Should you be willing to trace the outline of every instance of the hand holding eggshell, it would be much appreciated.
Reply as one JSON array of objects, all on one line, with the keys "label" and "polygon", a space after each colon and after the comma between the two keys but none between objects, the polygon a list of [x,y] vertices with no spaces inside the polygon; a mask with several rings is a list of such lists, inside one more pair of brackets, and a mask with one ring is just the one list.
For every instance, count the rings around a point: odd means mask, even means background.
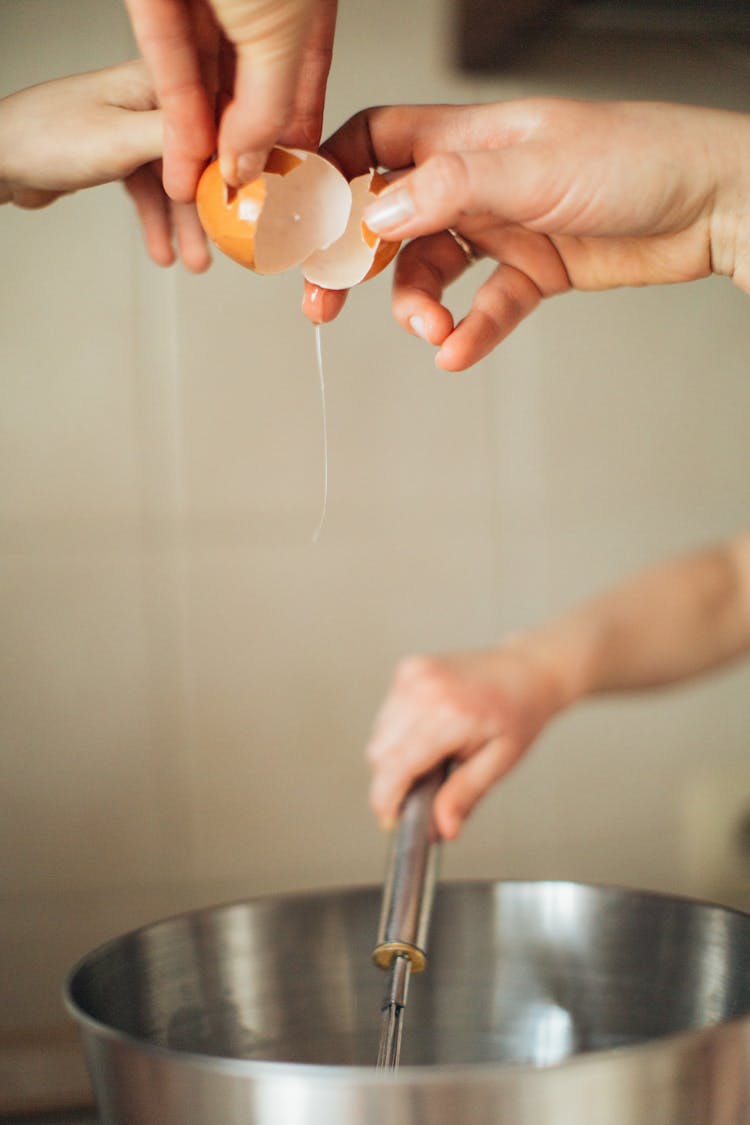
[{"label": "hand holding eggshell", "polygon": [[[401,326],[438,347],[435,364],[447,371],[464,370],[486,355],[546,297],[575,288],[582,290],[685,281],[721,271],[750,293],[750,163],[736,156],[750,150],[750,115],[678,105],[638,103],[598,103],[542,98],[475,106],[394,106],[363,110],[338,130],[323,147],[351,177],[373,162],[405,173],[364,213],[367,225],[389,239],[413,239],[399,255],[394,278],[393,312]],[[443,301],[444,288],[467,269],[470,258],[450,230],[458,233],[474,255],[496,259],[496,269],[479,284],[469,313],[456,324]],[[343,293],[320,293],[312,304],[309,289],[303,308],[317,322],[332,320],[343,305]]]},{"label": "hand holding eggshell", "polygon": [[61,195],[121,179],[136,205],[150,257],[161,266],[175,261],[174,237],[184,266],[197,273],[210,265],[208,249],[193,204],[175,204],[165,196],[161,183],[162,117],[146,67],[140,59],[123,64],[47,82],[17,92],[0,100],[0,200],[31,210],[47,206]]},{"label": "hand holding eggshell", "polygon": [[192,202],[203,166],[217,146],[224,178],[232,187],[254,180],[261,173],[270,148],[277,142],[315,149],[320,142],[326,85],[331,57],[338,0],[126,0],[137,42],[153,76],[159,100],[165,111],[164,183],[169,196],[180,202]]}]

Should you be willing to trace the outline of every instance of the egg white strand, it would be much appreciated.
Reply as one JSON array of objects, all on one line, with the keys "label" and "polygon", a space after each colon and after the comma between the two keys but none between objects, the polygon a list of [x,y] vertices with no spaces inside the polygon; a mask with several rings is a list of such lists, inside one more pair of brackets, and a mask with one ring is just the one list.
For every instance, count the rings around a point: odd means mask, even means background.
[{"label": "egg white strand", "polygon": [[328,497],[328,444],[326,396],[321,341],[321,327],[318,323],[315,327],[315,334],[316,356],[320,388],[323,443],[323,494],[320,518],[312,539],[313,544],[317,543],[326,517]]}]

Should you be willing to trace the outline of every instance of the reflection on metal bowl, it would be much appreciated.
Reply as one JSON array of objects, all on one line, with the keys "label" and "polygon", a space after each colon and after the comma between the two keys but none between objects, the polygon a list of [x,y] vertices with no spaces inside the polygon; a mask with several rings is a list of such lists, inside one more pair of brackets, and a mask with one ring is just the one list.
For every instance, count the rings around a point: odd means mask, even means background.
[{"label": "reflection on metal bowl", "polygon": [[383,975],[369,960],[380,908],[380,887],[272,897],[198,911],[143,928],[94,951],[73,970],[67,986],[67,1003],[80,1023],[99,1108],[107,1125],[456,1125],[462,1121],[516,1125],[750,1125],[750,916],[707,904],[641,892],[556,882],[468,882],[441,885],[435,900],[428,969],[412,981],[400,1073],[375,1072]]}]

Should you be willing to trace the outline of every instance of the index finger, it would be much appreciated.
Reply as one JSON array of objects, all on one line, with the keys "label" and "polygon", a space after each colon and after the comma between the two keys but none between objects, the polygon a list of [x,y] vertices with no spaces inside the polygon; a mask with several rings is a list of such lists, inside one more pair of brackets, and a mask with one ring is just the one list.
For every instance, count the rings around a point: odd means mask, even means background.
[{"label": "index finger", "polygon": [[198,47],[195,42],[191,8],[182,0],[125,0],[135,36],[152,77],[157,98],[165,116],[165,187],[173,198],[184,201],[192,200],[198,176],[206,159],[212,154],[215,139],[212,111],[204,84]]},{"label": "index finger", "polygon": [[410,168],[435,153],[455,149],[486,147],[486,140],[480,141],[486,135],[488,122],[492,124],[494,136],[498,133],[498,116],[503,107],[495,105],[433,105],[372,106],[359,112],[347,121],[324,142],[321,150],[338,163],[348,178],[364,173],[371,167],[381,167],[392,170]]},{"label": "index finger", "polygon": [[318,0],[314,10],[299,64],[295,101],[292,116],[278,142],[311,150],[317,148],[321,137],[326,89],[332,59],[337,9],[337,0]]}]

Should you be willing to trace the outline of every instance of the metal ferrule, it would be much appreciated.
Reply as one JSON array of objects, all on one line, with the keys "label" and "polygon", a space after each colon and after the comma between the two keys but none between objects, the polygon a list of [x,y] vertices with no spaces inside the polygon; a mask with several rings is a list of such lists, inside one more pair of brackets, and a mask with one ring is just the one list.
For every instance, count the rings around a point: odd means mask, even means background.
[{"label": "metal ferrule", "polygon": [[380,968],[388,969],[396,957],[407,957],[413,972],[425,969],[428,931],[439,856],[438,840],[433,823],[433,801],[445,777],[445,767],[440,767],[417,782],[404,801],[398,826],[394,834],[383,896],[379,928],[373,959]]}]

